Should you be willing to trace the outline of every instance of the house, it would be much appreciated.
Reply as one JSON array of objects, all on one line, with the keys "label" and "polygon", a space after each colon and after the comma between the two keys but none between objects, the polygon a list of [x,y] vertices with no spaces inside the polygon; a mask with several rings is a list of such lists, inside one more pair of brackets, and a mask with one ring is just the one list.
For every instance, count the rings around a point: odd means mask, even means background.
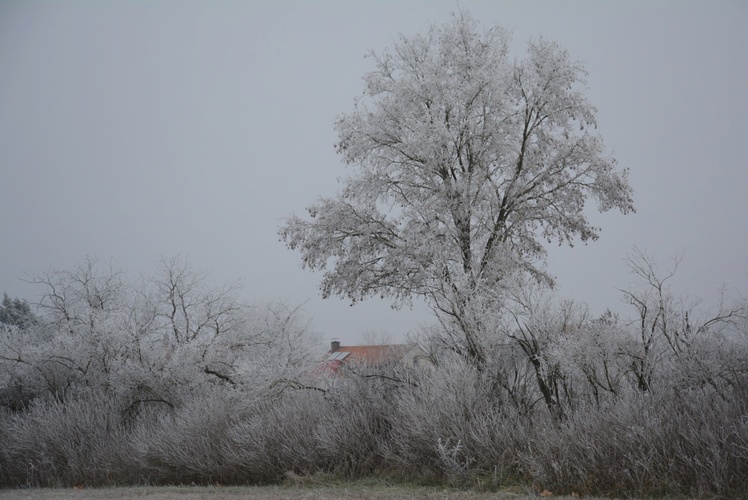
[{"label": "house", "polygon": [[334,374],[343,366],[347,364],[364,365],[368,367],[384,367],[389,365],[398,364],[408,367],[434,366],[428,354],[416,344],[363,345],[351,346],[344,346],[337,340],[333,340],[324,365],[324,371],[329,374]]}]

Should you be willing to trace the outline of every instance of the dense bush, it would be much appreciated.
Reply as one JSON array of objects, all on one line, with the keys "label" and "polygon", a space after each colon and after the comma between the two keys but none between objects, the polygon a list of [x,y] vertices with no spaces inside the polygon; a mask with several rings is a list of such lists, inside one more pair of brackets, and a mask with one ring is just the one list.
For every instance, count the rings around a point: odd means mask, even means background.
[{"label": "dense bush", "polygon": [[475,380],[481,375],[437,369],[418,378],[418,385],[403,385],[388,381],[375,388],[377,380],[358,378],[337,384],[326,393],[298,389],[271,400],[245,402],[237,390],[229,388],[196,394],[176,408],[156,407],[142,410],[135,418],[124,419],[120,399],[91,392],[69,395],[65,400],[38,399],[22,412],[5,412],[0,420],[0,482],[4,487],[142,484],[270,483],[289,477],[327,473],[344,479],[382,474],[406,480],[438,480],[460,485],[480,484],[492,486],[520,482],[555,491],[625,495],[671,494],[741,496],[748,486],[748,399],[735,391],[727,401],[709,386],[686,394],[664,393],[657,395],[631,391],[618,400],[581,408],[560,423],[543,410],[528,417],[513,407],[491,404],[490,386]]},{"label": "dense bush", "polygon": [[[557,304],[544,295],[524,294],[510,313],[494,312],[483,317],[495,335],[484,340],[485,363],[477,365],[452,345],[445,324],[426,331],[419,342],[433,364],[420,368],[396,365],[386,367],[348,366],[333,377],[314,369],[321,357],[309,341],[306,326],[295,310],[274,303],[250,308],[235,300],[230,290],[212,291],[170,262],[160,285],[140,293],[108,274],[102,279],[89,264],[76,274],[47,276],[60,301],[23,332],[12,324],[1,331],[0,487],[142,484],[274,483],[301,476],[322,476],[349,479],[375,475],[415,481],[440,481],[459,486],[498,487],[508,484],[578,494],[741,496],[748,490],[748,354],[743,308],[735,307],[699,316],[697,308],[684,309],[660,287],[631,294],[638,316],[630,323],[610,314],[594,319],[574,304]],[[170,306],[185,301],[179,317]]]},{"label": "dense bush", "polygon": [[0,480],[4,486],[56,486],[90,484],[116,484],[133,480],[130,467],[136,457],[129,429],[123,424],[117,401],[110,397],[90,392],[68,396],[64,402],[50,398],[37,398],[25,411],[13,413],[8,412],[3,415],[0,434],[2,438]]}]

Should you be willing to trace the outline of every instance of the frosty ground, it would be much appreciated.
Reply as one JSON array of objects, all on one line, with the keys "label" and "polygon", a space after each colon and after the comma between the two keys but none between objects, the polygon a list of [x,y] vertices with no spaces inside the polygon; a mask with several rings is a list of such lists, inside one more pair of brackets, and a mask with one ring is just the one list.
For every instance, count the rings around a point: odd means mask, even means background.
[{"label": "frosty ground", "polygon": [[[348,485],[322,486],[318,487],[261,486],[235,487],[191,487],[187,486],[171,487],[134,487],[91,489],[28,489],[0,490],[0,500],[51,499],[102,499],[147,498],[153,500],[168,500],[179,499],[196,500],[201,499],[246,498],[260,500],[294,499],[298,500],[321,499],[337,500],[358,499],[384,499],[388,500],[409,499],[427,499],[431,500],[446,499],[478,500],[497,499],[513,499],[520,500],[541,497],[526,490],[491,492],[480,492],[420,486],[398,485],[376,485],[352,483]],[[573,498],[568,496],[553,496],[557,498]]]}]

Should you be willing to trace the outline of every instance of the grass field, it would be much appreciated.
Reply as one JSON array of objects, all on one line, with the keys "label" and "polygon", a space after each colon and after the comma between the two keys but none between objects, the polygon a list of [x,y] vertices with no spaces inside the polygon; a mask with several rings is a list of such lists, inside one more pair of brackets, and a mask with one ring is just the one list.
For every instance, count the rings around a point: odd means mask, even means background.
[{"label": "grass field", "polygon": [[[351,483],[331,486],[271,486],[191,487],[187,486],[171,487],[130,487],[93,489],[28,489],[0,490],[0,500],[53,499],[99,499],[103,500],[137,498],[145,498],[153,500],[214,500],[226,498],[233,499],[279,500],[283,499],[298,500],[325,499],[334,500],[367,499],[372,500],[377,499],[388,500],[413,499],[444,500],[448,499],[469,500],[505,499],[520,500],[541,497],[527,492],[504,491],[500,492],[485,492],[467,491],[430,487],[403,485],[378,485]],[[572,498],[559,496],[553,498]]]}]

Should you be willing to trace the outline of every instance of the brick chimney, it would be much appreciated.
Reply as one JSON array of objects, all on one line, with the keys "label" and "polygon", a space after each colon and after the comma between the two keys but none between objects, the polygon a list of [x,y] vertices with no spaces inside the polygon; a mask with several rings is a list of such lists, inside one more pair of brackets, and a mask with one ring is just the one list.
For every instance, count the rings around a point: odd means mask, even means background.
[{"label": "brick chimney", "polygon": [[331,353],[333,353],[337,351],[340,347],[340,341],[336,339],[331,341]]}]

